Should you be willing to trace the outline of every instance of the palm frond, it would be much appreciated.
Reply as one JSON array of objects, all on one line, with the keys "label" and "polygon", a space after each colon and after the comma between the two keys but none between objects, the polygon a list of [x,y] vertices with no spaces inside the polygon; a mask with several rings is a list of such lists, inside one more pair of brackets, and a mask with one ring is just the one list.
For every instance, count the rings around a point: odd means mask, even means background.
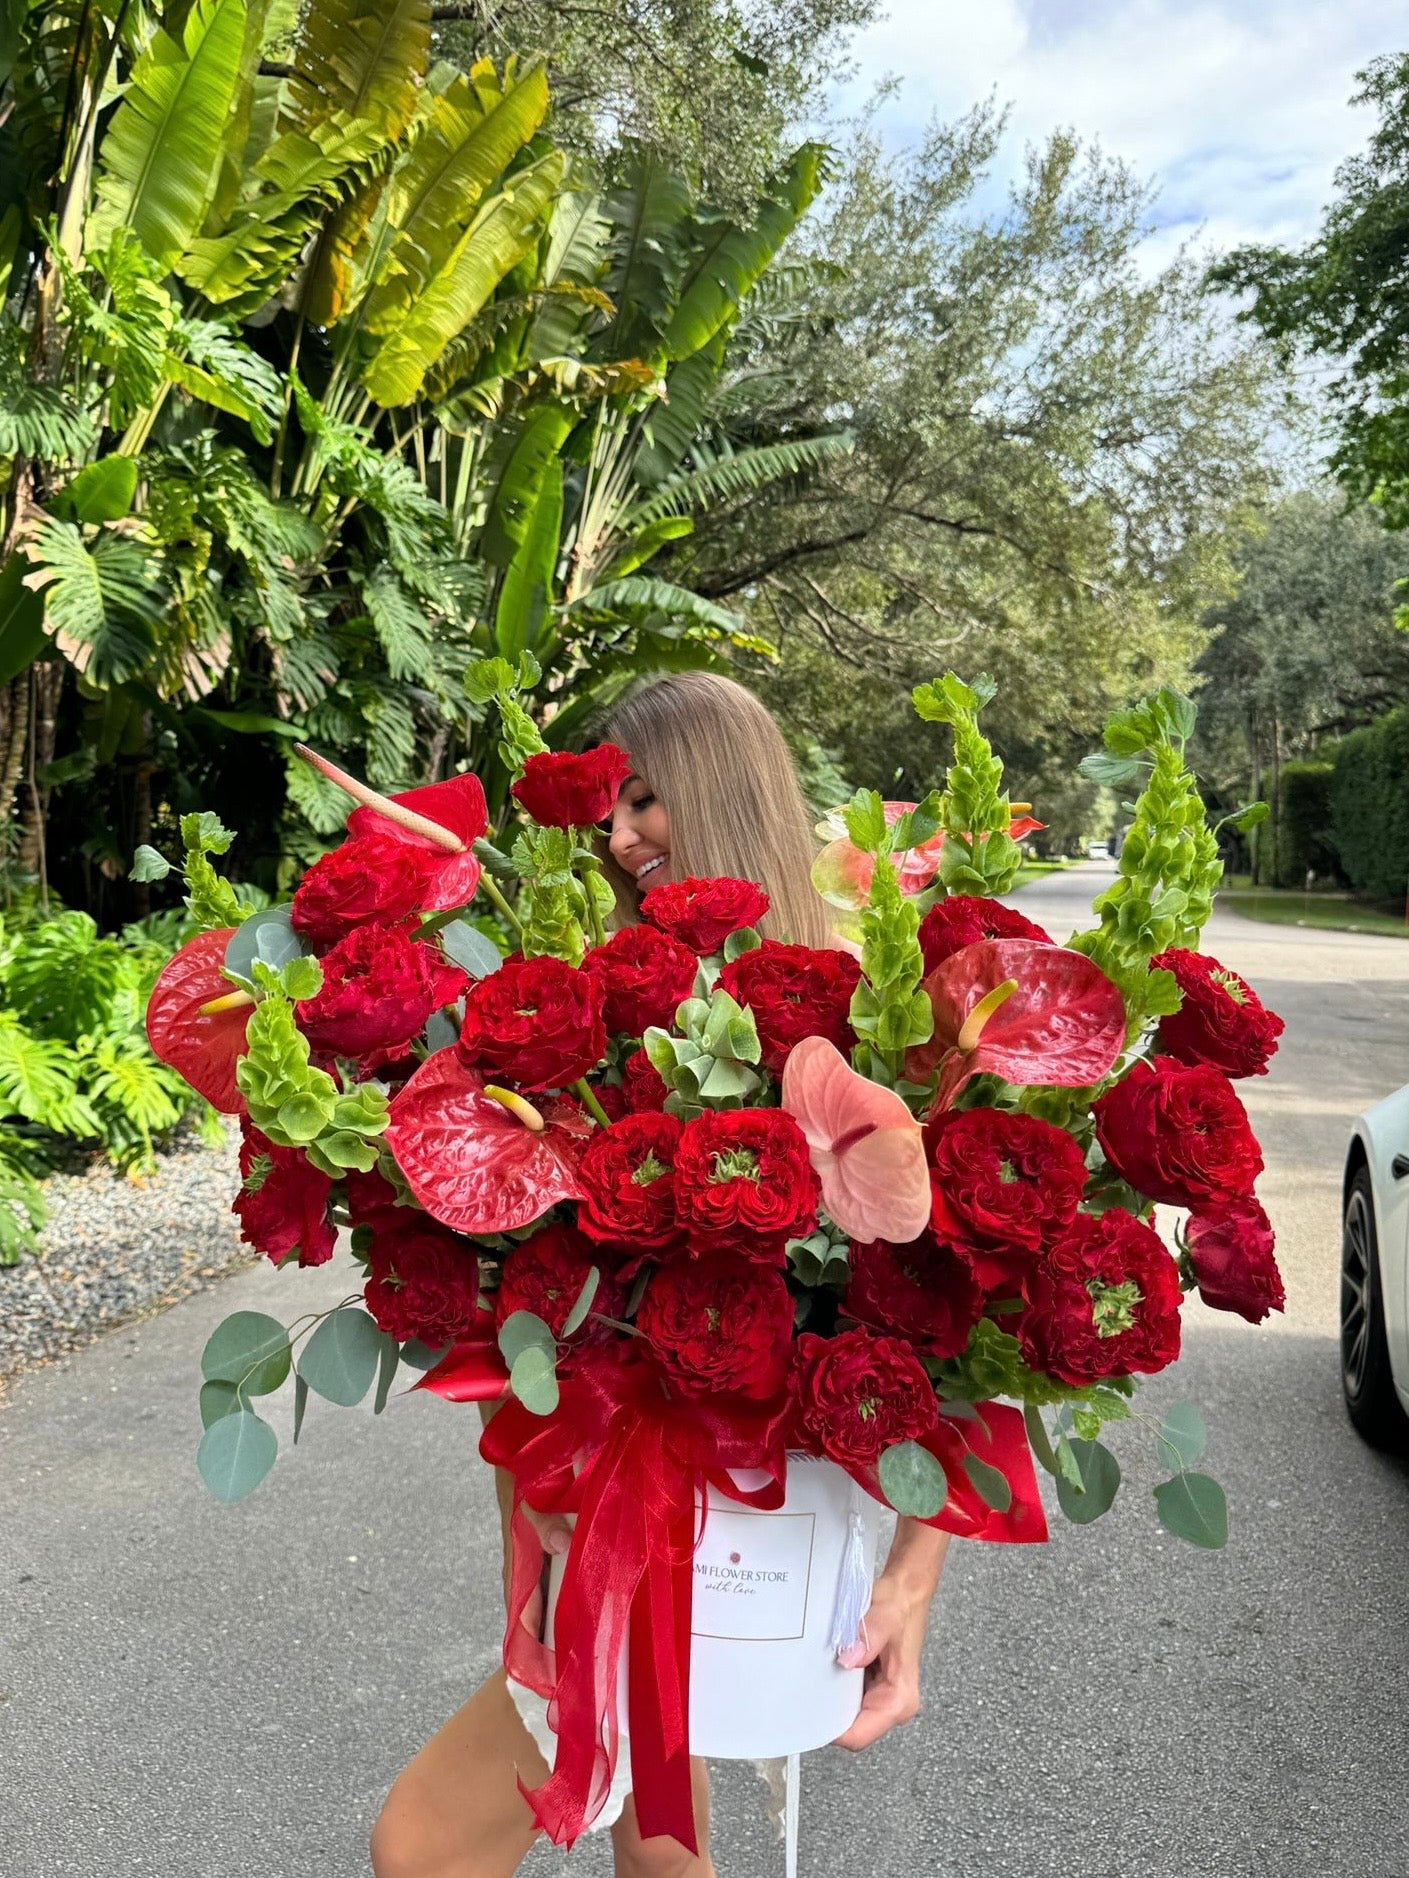
[{"label": "palm frond", "polygon": [[646,499],[632,507],[621,519],[620,528],[627,533],[667,516],[704,511],[756,493],[773,483],[800,476],[853,453],[854,442],[850,432],[837,432],[817,437],[793,440],[736,451],[730,449],[708,452],[698,443],[692,452],[698,467],[671,476]]},{"label": "palm frond", "polygon": [[383,568],[372,573],[362,586],[362,596],[387,662],[387,668],[393,680],[424,679],[429,656],[430,628],[428,620],[391,570]]}]

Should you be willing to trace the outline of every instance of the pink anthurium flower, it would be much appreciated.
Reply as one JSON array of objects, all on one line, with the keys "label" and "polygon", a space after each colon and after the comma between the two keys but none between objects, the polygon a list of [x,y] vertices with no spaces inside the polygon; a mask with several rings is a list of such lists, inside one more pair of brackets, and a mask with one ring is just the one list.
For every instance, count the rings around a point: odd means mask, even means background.
[{"label": "pink anthurium flower", "polygon": [[783,1069],[781,1103],[800,1125],[808,1142],[812,1164],[820,1179],[824,1209],[840,1229],[861,1242],[882,1238],[904,1244],[924,1230],[930,1214],[930,1184],[919,1125],[900,1096],[854,1071],[831,1042],[815,1036],[802,1039],[791,1051]]},{"label": "pink anthurium flower", "polygon": [[[595,1126],[578,1105],[560,1099],[539,1104],[498,1089],[492,1094],[480,1074],[462,1064],[453,1046],[428,1056],[393,1100],[385,1140],[417,1200],[433,1218],[461,1233],[480,1235],[506,1231],[536,1221],[560,1200],[582,1198],[575,1168],[583,1143]],[[536,1126],[522,1115],[528,1109]]]},{"label": "pink anthurium flower", "polygon": [[147,1036],[154,1054],[179,1072],[194,1089],[222,1113],[242,1113],[246,1106],[235,1080],[235,1067],[247,1046],[246,1034],[254,1002],[248,993],[236,989],[221,969],[234,928],[202,932],[179,949],[163,968],[155,982],[146,1013]]},{"label": "pink anthurium flower", "polygon": [[1015,1084],[1085,1087],[1099,1083],[1114,1065],[1126,1042],[1126,1010],[1118,988],[1085,954],[1027,939],[981,940],[954,953],[923,981],[935,1012],[933,1039],[907,1052],[906,1073],[920,1081],[939,1068],[936,1108],[947,1107],[972,1075],[990,1071]]},{"label": "pink anthurium flower", "polygon": [[[874,870],[874,858],[854,846],[848,837],[841,811],[835,809],[816,825],[816,833],[827,841],[812,865],[813,886],[829,905],[853,912],[867,904]],[[942,830],[925,843],[893,856],[901,892],[910,897],[931,886],[938,872],[945,836]],[[1016,804],[1008,832],[1015,842],[1046,826],[1026,812],[1028,804]],[[902,814],[918,806],[912,802],[888,801],[883,804],[887,826],[893,826]]]}]

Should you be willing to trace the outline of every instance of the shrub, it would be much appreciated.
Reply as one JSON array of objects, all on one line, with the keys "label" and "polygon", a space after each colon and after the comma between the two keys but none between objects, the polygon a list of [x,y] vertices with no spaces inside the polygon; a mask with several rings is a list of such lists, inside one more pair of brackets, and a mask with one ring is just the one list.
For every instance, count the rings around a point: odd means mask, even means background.
[{"label": "shrub", "polygon": [[1331,786],[1331,829],[1342,867],[1353,888],[1379,901],[1401,901],[1409,889],[1409,706],[1405,706],[1346,736],[1338,747]]},{"label": "shrub", "polygon": [[1332,831],[1331,791],[1334,763],[1328,759],[1287,762],[1281,770],[1277,886],[1302,887],[1309,869],[1319,877],[1343,877]]}]

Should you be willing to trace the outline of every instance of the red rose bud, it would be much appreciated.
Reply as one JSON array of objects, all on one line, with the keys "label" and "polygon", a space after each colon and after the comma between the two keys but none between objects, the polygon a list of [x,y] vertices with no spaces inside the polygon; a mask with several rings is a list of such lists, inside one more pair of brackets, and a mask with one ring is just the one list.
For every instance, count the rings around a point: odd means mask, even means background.
[{"label": "red rose bud", "polygon": [[918,934],[926,976],[956,952],[983,939],[1023,938],[1052,944],[1049,934],[1026,917],[995,900],[979,896],[955,895],[938,902],[921,919]]},{"label": "red rose bud", "polygon": [[1265,1073],[1285,1026],[1282,1019],[1264,1007],[1254,990],[1237,974],[1206,955],[1173,948],[1155,958],[1151,963],[1174,974],[1184,998],[1179,1010],[1161,1020],[1158,1033],[1159,1048],[1186,1064],[1209,1063],[1232,1078]]},{"label": "red rose bud", "polygon": [[317,860],[304,876],[293,896],[290,917],[294,930],[321,952],[358,927],[373,922],[389,925],[399,923],[428,902],[429,882],[424,852],[405,844],[370,839],[349,841]]},{"label": "red rose bud", "polygon": [[705,1395],[722,1392],[758,1400],[778,1394],[787,1373],[795,1306],[781,1273],[762,1268],[736,1255],[715,1253],[697,1260],[673,1263],[652,1274],[635,1321],[668,1381],[686,1395]]},{"label": "red rose bud", "polygon": [[702,879],[693,877],[651,888],[641,900],[641,918],[704,957],[718,952],[731,932],[755,926],[769,908],[769,896],[753,882],[725,877]]},{"label": "red rose bud", "polygon": [[678,1005],[691,996],[698,965],[694,952],[647,924],[624,928],[610,935],[605,944],[587,951],[582,968],[602,987],[607,1032],[640,1038],[650,1026],[670,1028]]},{"label": "red rose bud", "polygon": [[1126,1076],[1092,1105],[1099,1143],[1114,1171],[1146,1198],[1188,1207],[1250,1195],[1264,1163],[1244,1109],[1226,1077],[1210,1065],[1187,1066],[1168,1056],[1136,1062]]},{"label": "red rose bud", "polygon": [[850,1003],[860,979],[860,963],[848,953],[766,940],[721,969],[718,983],[740,1004],[752,1012],[761,1044],[763,1066],[779,1075],[793,1046],[807,1036],[822,1036],[848,1058],[856,1040],[849,1018]]},{"label": "red rose bud", "polygon": [[899,1336],[929,1357],[952,1358],[962,1355],[985,1306],[984,1293],[957,1252],[928,1232],[900,1246],[881,1239],[865,1244],[853,1242],[850,1249],[850,1273],[843,1309],[863,1325]]},{"label": "red rose bud", "polygon": [[463,1063],[525,1090],[564,1089],[597,1065],[607,1051],[600,986],[591,974],[548,956],[530,959],[513,958],[470,988],[458,1046]]},{"label": "red rose bud", "polygon": [[618,1119],[588,1142],[577,1172],[585,1196],[578,1209],[578,1227],[593,1240],[635,1251],[660,1248],[670,1243],[677,1233],[674,1198],[674,1159],[684,1125],[676,1116],[649,1112]]},{"label": "red rose bud", "polygon": [[[561,1337],[566,1320],[581,1293],[594,1263],[602,1273],[592,1310],[619,1318],[625,1301],[621,1287],[610,1273],[603,1269],[593,1247],[570,1228],[551,1223],[513,1249],[506,1258],[495,1302],[497,1323],[500,1328],[514,1311],[527,1311],[545,1321],[555,1337]],[[590,1312],[583,1327],[574,1335],[592,1340],[615,1335],[609,1327],[595,1322]]]},{"label": "red rose bud", "polygon": [[938,1427],[938,1409],[933,1386],[913,1352],[903,1342],[862,1329],[827,1338],[804,1332],[794,1347],[793,1388],[798,1422],[806,1445],[843,1465],[871,1466],[890,1445],[907,1440],[923,1440]]},{"label": "red rose bud", "polygon": [[1029,1279],[1029,1306],[1017,1325],[1022,1356],[1030,1367],[1076,1387],[1132,1372],[1152,1373],[1168,1366],[1179,1356],[1181,1295],[1177,1266],[1155,1231],[1121,1208],[1113,1208],[1098,1216],[1082,1215],[1038,1261]]},{"label": "red rose bud", "polygon": [[321,1265],[333,1257],[335,1232],[328,1215],[333,1182],[310,1163],[300,1149],[277,1146],[242,1117],[239,1167],[243,1185],[232,1206],[240,1222],[241,1238],[277,1265],[296,1252],[299,1267]]},{"label": "red rose bud", "polygon": [[473,1241],[460,1237],[414,1209],[401,1209],[399,1220],[375,1228],[364,1295],[367,1308],[379,1327],[401,1343],[415,1337],[434,1350],[469,1335],[478,1321],[478,1256]]},{"label": "red rose bud", "polygon": [[626,1111],[632,1113],[662,1110],[669,1092],[663,1078],[651,1063],[645,1047],[638,1047],[626,1059],[622,1067],[622,1093]]},{"label": "red rose bud", "polygon": [[1019,1289],[1039,1247],[1075,1219],[1087,1177],[1084,1156],[1076,1141],[1061,1128],[1031,1116],[986,1108],[937,1114],[926,1127],[925,1144],[932,1171],[932,1226],[939,1237],[949,1242],[968,1264],[977,1282],[989,1291]]},{"label": "red rose bud", "polygon": [[521,776],[511,787],[511,794],[538,825],[562,828],[588,827],[605,819],[611,812],[620,789],[631,768],[629,755],[613,744],[603,744],[583,753],[545,752],[528,757]]},{"label": "red rose bud", "polygon": [[1265,1211],[1255,1199],[1247,1198],[1191,1214],[1185,1227],[1190,1261],[1202,1301],[1213,1308],[1236,1312],[1251,1323],[1260,1323],[1271,1311],[1285,1310],[1285,1292],[1274,1254],[1275,1237]]},{"label": "red rose bud", "polygon": [[820,1184],[811,1163],[806,1137],[791,1116],[781,1109],[744,1109],[725,1112],[707,1112],[685,1124],[675,1156],[675,1202],[678,1221],[688,1234],[691,1253],[732,1249],[761,1264],[783,1264],[787,1239],[805,1236],[816,1224]]},{"label": "red rose bud", "polygon": [[381,1063],[404,1048],[423,1029],[431,1013],[458,998],[470,983],[465,972],[447,960],[436,943],[413,941],[405,927],[365,925],[344,936],[322,959],[324,982],[317,996],[296,1006],[296,1021],[314,1049],[325,1055],[349,1058],[375,1057]]}]

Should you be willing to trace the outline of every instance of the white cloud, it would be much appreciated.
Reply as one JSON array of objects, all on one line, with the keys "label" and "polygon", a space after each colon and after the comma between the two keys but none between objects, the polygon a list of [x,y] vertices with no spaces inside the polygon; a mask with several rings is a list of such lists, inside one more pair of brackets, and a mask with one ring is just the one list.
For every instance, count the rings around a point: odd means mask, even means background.
[{"label": "white cloud", "polygon": [[1332,191],[1336,164],[1363,145],[1372,119],[1349,105],[1355,72],[1381,52],[1397,49],[1380,0],[1199,0],[1181,6],[1176,0],[892,0],[890,16],[856,41],[857,75],[836,93],[841,109],[856,109],[880,79],[896,74],[904,83],[879,120],[887,138],[898,144],[913,141],[931,116],[953,117],[990,93],[1012,108],[1006,162],[1016,169],[1025,144],[1041,144],[1055,129],[1068,128],[1130,164],[1159,187],[1153,243],[1163,254],[1202,225],[1203,245],[1221,248],[1249,240],[1299,242],[1311,234]]}]

